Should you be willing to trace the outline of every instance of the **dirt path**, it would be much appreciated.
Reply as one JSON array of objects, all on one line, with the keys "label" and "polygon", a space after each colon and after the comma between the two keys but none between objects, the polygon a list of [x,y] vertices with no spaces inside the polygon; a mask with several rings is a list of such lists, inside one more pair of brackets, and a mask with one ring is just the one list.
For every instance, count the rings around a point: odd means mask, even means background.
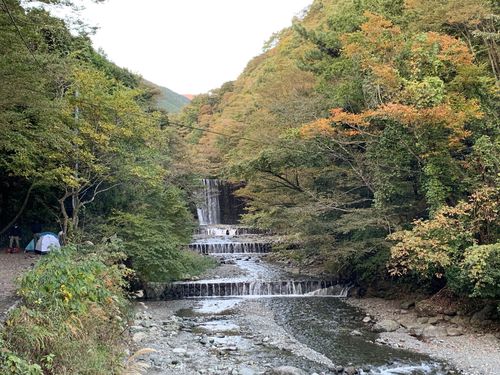
[{"label": "dirt path", "polygon": [[11,254],[6,252],[6,249],[1,249],[0,252],[0,322],[5,319],[5,315],[9,308],[15,303],[17,298],[15,292],[16,287],[15,280],[18,276],[27,270],[32,268],[38,259],[39,255],[25,254],[24,252]]}]

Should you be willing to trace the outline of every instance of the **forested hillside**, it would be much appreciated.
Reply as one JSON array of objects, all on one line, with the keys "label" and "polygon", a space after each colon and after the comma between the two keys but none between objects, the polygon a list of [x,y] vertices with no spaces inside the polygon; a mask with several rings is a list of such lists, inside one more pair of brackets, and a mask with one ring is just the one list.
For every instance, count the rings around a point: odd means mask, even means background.
[{"label": "forested hillside", "polygon": [[160,86],[145,80],[146,85],[151,86],[156,98],[156,104],[159,109],[162,109],[170,113],[176,113],[178,112],[191,101],[185,96],[177,93],[165,87]]},{"label": "forested hillside", "polygon": [[408,281],[437,290],[446,285],[459,295],[492,298],[500,298],[499,187],[500,178],[499,97],[500,60],[498,48],[499,2],[487,0],[356,1],[350,0],[315,0],[304,19],[294,19],[293,26],[276,34],[266,44],[262,54],[251,61],[238,79],[195,99],[181,112],[179,119],[198,129],[186,134],[200,174],[223,177],[247,183],[239,193],[250,201],[244,222],[282,234],[285,256],[296,259],[320,259],[325,270],[367,285],[382,281]]},{"label": "forested hillside", "polygon": [[[178,248],[190,240],[193,218],[187,207],[185,187],[191,184],[191,177],[179,160],[184,160],[184,145],[176,130],[168,126],[167,112],[157,104],[159,92],[140,77],[115,65],[93,49],[86,31],[71,33],[67,24],[39,7],[23,8],[18,0],[9,0],[1,4],[0,21],[0,130],[0,234],[4,234],[16,221],[23,230],[22,243],[31,237],[30,226],[35,223],[41,224],[43,231],[63,232],[67,242],[97,241],[116,234],[125,244],[124,248],[139,276],[144,279],[161,279],[178,277],[189,270],[189,261],[185,262]],[[51,2],[66,6],[67,2]]]}]

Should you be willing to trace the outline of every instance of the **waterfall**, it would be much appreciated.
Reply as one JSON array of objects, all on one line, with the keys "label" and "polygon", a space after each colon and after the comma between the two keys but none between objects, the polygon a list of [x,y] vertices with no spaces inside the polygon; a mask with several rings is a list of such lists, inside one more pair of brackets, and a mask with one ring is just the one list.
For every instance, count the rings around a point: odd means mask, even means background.
[{"label": "waterfall", "polygon": [[213,297],[261,296],[315,296],[346,297],[350,287],[338,284],[332,280],[287,280],[277,281],[256,280],[252,281],[237,281],[229,282],[225,281],[217,282],[210,281],[188,282],[174,282],[167,287],[164,293],[164,297],[171,298],[190,298]]},{"label": "waterfall", "polygon": [[215,179],[203,179],[202,181],[204,186],[203,193],[203,200],[201,204],[197,209],[197,212],[200,225],[205,225],[220,224],[221,220],[220,204],[219,199],[220,190],[219,188],[220,184],[219,180]]}]

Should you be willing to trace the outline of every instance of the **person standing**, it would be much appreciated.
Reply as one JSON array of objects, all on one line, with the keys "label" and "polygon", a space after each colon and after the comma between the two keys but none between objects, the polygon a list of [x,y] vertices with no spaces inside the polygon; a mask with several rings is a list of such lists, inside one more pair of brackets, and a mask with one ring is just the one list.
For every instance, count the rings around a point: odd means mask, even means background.
[{"label": "person standing", "polygon": [[[19,251],[20,245],[21,230],[18,224],[16,223],[10,228],[9,233],[9,252],[15,252]],[[14,248],[13,245],[15,242],[16,246]]]}]

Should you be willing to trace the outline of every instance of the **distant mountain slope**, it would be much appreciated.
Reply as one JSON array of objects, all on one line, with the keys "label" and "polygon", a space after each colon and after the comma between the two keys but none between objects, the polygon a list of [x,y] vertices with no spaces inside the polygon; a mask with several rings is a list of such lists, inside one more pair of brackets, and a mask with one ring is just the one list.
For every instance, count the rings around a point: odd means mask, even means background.
[{"label": "distant mountain slope", "polygon": [[155,89],[155,95],[157,100],[157,104],[158,108],[163,109],[171,113],[175,113],[179,112],[182,108],[190,102],[188,98],[173,91],[165,87],[163,87],[146,80],[144,80],[147,85]]}]

